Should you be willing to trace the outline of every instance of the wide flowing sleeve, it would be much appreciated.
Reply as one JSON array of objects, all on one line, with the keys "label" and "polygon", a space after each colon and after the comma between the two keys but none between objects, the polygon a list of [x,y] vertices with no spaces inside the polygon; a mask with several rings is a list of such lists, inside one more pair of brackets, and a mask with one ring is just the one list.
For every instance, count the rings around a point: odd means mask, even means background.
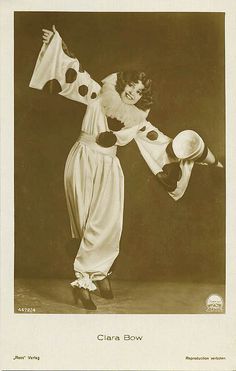
[{"label": "wide flowing sleeve", "polygon": [[63,51],[63,42],[58,32],[56,31],[48,45],[44,44],[41,49],[37,60],[29,86],[33,88],[41,90],[45,89],[59,94],[67,98],[84,104],[88,104],[96,99],[99,93],[101,88],[99,84],[91,78],[91,77],[87,72],[83,70],[81,65],[78,59],[74,58],[67,54],[66,47]]},{"label": "wide flowing sleeve", "polygon": [[172,139],[164,134],[154,126],[150,122],[146,121],[136,135],[135,140],[142,156],[158,181],[162,184],[172,198],[176,201],[180,199],[184,194],[187,188],[190,178],[194,162],[192,161],[183,160],[177,163],[173,166],[170,162],[166,149],[168,145],[172,140]]},{"label": "wide flowing sleeve", "polygon": [[176,183],[176,187],[172,192],[168,192],[171,197],[176,201],[183,197],[184,194],[187,189],[191,175],[194,164],[194,161],[181,160],[179,164],[180,170],[180,176]]},{"label": "wide flowing sleeve", "polygon": [[137,144],[141,154],[151,170],[155,175],[162,170],[165,163],[165,153],[167,145],[168,145],[172,139],[165,135],[148,121],[145,121],[142,127],[137,133],[136,137],[134,138]]}]

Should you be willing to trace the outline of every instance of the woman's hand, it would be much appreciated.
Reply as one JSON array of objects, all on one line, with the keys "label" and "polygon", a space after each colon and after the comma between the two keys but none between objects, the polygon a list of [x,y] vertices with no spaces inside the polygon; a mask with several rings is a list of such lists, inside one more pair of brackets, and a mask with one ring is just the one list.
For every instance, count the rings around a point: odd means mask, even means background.
[{"label": "woman's hand", "polygon": [[43,34],[43,44],[44,42],[47,46],[50,43],[51,39],[56,31],[55,25],[52,26],[52,32],[51,30],[43,29],[42,28]]}]

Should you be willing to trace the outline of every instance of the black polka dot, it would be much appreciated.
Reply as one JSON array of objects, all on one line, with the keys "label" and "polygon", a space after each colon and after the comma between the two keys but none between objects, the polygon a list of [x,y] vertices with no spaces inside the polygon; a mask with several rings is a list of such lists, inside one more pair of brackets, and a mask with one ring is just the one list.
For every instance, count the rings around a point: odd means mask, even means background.
[{"label": "black polka dot", "polygon": [[148,139],[153,141],[157,139],[158,137],[158,133],[156,131],[152,130],[153,131],[148,132],[146,136],[147,136]]},{"label": "black polka dot", "polygon": [[81,96],[85,96],[88,92],[88,87],[85,85],[81,85],[78,90],[78,91]]},{"label": "black polka dot", "polygon": [[97,96],[97,95],[94,91],[91,95],[91,99],[95,99]]},{"label": "black polka dot", "polygon": [[51,79],[53,80],[49,80],[45,85],[44,84],[43,91],[50,94],[56,93],[54,94],[61,92],[62,90],[60,83],[55,79]]},{"label": "black polka dot", "polygon": [[109,129],[113,131],[118,131],[122,129],[125,125],[120,121],[115,118],[113,118],[107,117],[107,121]]},{"label": "black polka dot", "polygon": [[116,135],[112,132],[107,131],[105,132],[100,133],[96,141],[100,146],[105,147],[107,148],[112,146],[116,144],[117,139]]},{"label": "black polka dot", "polygon": [[74,69],[70,68],[66,71],[65,78],[66,76],[66,83],[71,83],[75,81],[77,77],[77,73]]},{"label": "black polka dot", "polygon": [[142,131],[142,132],[146,130],[146,126],[143,127],[139,130]]}]

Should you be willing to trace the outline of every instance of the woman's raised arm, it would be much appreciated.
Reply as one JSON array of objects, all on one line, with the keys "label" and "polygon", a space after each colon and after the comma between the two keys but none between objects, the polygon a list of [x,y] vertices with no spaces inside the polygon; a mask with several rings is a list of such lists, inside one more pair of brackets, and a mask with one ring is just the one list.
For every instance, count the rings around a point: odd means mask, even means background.
[{"label": "woman's raised arm", "polygon": [[47,46],[48,45],[51,39],[56,31],[55,25],[52,26],[52,31],[47,29],[42,29],[43,33],[42,39],[43,37],[43,44],[44,42]]},{"label": "woman's raised arm", "polygon": [[87,72],[83,70],[78,59],[73,56],[68,50],[57,30],[55,26],[53,26],[52,31],[47,29],[43,29],[43,44],[39,54],[29,86],[36,89],[49,91],[51,93],[58,93],[66,98],[80,102],[80,103],[89,104],[96,99],[100,91],[100,85],[95,81],[91,77]]}]

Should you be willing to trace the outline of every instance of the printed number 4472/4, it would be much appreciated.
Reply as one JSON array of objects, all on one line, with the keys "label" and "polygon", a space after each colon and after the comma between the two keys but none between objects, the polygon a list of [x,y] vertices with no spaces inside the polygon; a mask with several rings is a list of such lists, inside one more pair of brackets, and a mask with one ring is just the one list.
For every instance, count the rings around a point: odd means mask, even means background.
[{"label": "printed number 4472/4", "polygon": [[34,308],[29,308],[19,307],[18,310],[18,312],[25,312],[28,313],[26,312],[31,313],[36,312],[36,309]]}]

